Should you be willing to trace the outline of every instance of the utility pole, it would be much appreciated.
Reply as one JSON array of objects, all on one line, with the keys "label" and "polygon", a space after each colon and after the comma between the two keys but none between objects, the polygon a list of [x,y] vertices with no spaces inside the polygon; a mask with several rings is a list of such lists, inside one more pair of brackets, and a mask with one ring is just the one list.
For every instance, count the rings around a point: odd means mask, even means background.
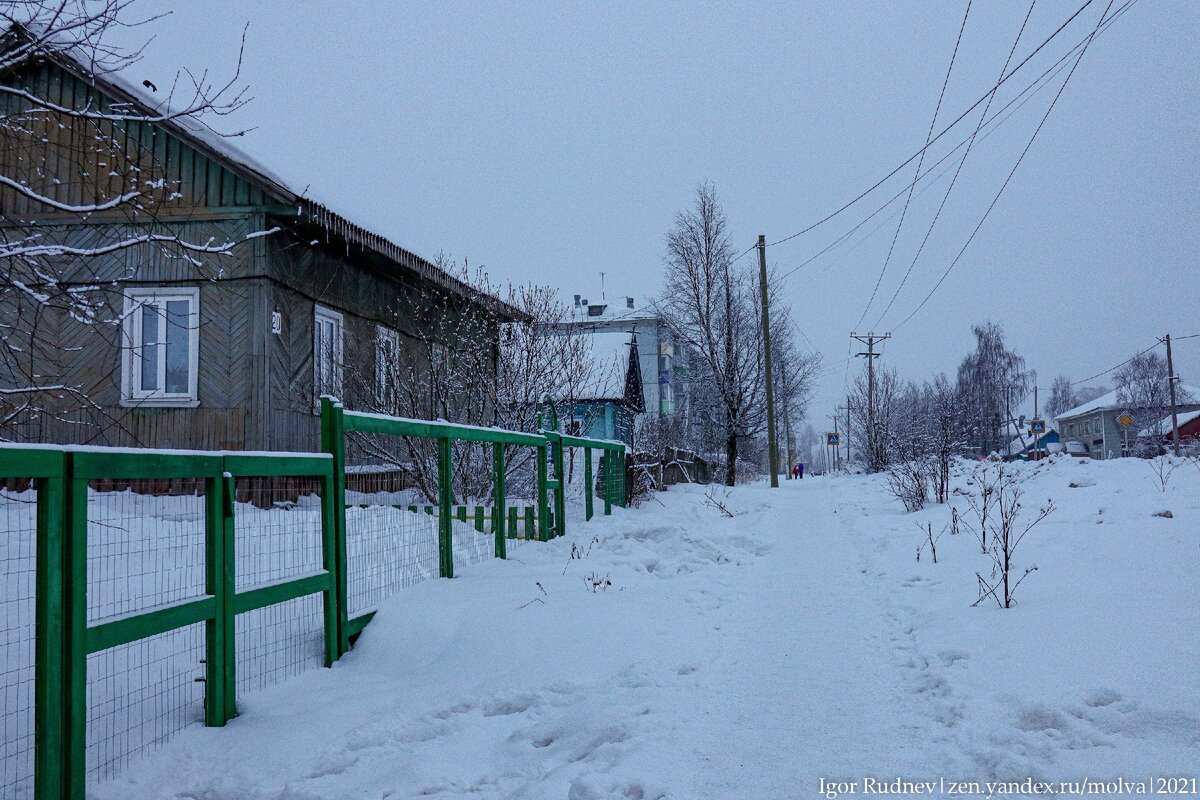
[{"label": "utility pole", "polygon": [[1171,407],[1173,452],[1176,457],[1180,456],[1181,452],[1179,440],[1177,404],[1176,397],[1176,383],[1180,380],[1174,373],[1173,366],[1171,340],[1168,332],[1163,340],[1166,346],[1169,390]]},{"label": "utility pole", "polygon": [[851,406],[850,399],[848,396],[846,407],[846,427],[845,431],[846,435],[846,462],[848,467],[851,459],[850,442],[850,422]]},{"label": "utility pole", "polygon": [[891,338],[891,333],[877,335],[872,332],[864,335],[859,335],[852,332],[850,337],[867,346],[867,352],[856,353],[856,357],[866,357],[868,370],[867,411],[867,428],[865,440],[868,444],[867,450],[868,470],[872,459],[875,455],[873,451],[877,441],[874,412],[874,358],[879,357],[881,354],[875,352],[874,347],[877,342],[884,341]]},{"label": "utility pole", "polygon": [[758,240],[762,325],[762,336],[763,340],[767,415],[769,469],[771,474],[770,483],[771,488],[778,488],[777,447],[773,398],[772,359],[769,316],[769,296],[767,278],[765,235],[760,234]]},{"label": "utility pole", "polygon": [[846,454],[845,459],[848,465],[851,459],[850,442],[851,419],[850,415],[852,408],[849,396],[848,398],[845,407],[837,407],[835,411],[840,412],[844,411],[846,424],[845,431],[845,440]]},{"label": "utility pole", "polygon": [[833,463],[835,471],[840,471],[841,467],[841,456],[839,422],[839,414],[836,412],[841,409],[835,409],[835,413],[829,417],[833,424],[834,432],[838,440],[838,444],[832,446],[833,452]]}]

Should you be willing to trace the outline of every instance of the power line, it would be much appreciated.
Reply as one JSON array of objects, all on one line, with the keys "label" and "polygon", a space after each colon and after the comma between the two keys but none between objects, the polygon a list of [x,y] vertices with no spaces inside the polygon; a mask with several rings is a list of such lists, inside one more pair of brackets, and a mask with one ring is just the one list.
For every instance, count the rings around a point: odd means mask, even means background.
[{"label": "power line", "polygon": [[1128,364],[1137,358],[1155,349],[1160,344],[1157,342],[1151,346],[1120,363],[1101,372],[1070,384],[1071,388],[1072,387],[1086,383],[1112,372]]},{"label": "power line", "polygon": [[771,243],[769,246],[774,246],[798,237],[812,230],[830,220],[855,204],[899,172],[945,135],[991,95],[998,91],[1001,85],[1023,68],[1031,59],[1055,38],[1081,13],[1095,0],[1086,0],[1081,6],[1007,74],[1000,79],[997,83],[919,150],[870,187],[838,209],[798,232]]},{"label": "power line", "polygon": [[916,308],[894,328],[900,328],[915,316],[924,306],[942,284],[951,271],[958,262],[985,222],[1025,157],[1057,103],[1083,57],[1091,41],[1099,31],[1114,0],[1110,0],[1091,36],[1079,54],[1047,110],[1038,124],[1023,150],[978,223],[959,252],[931,290]]},{"label": "power line", "polygon": [[[916,176],[920,175],[923,164],[944,98],[945,93],[957,56],[971,7],[971,0],[968,0],[965,11],[931,121],[925,140],[925,145],[921,150],[916,169]],[[896,229],[884,262],[868,302],[855,326],[861,325],[872,305],[893,254],[911,202],[916,184],[915,180],[909,187]],[[986,108],[980,122],[987,114],[986,113]],[[989,97],[995,97],[994,93]]]},{"label": "power line", "polygon": [[[1065,68],[1071,56],[1089,41],[1089,37],[1084,37],[989,118],[983,124],[983,129],[992,126],[978,141],[984,141],[1006,122],[1048,84],[1050,80]],[[860,228],[905,194],[910,184],[906,184],[878,208],[828,246],[783,274],[780,279],[785,279],[850,238]],[[971,141],[972,136],[967,136],[941,158],[928,170],[913,181],[919,183]],[[1125,4],[1106,21],[1100,32],[1107,30],[1136,0],[1128,0]],[[951,168],[947,167],[932,179],[931,184],[924,187],[918,192],[918,196],[928,189]],[[867,234],[872,236],[882,224]],[[899,214],[899,209],[892,216]]]},{"label": "power line", "polygon": [[[893,306],[899,294],[910,276],[915,265],[926,245],[955,185],[967,158],[985,121],[995,96],[994,93],[988,100],[976,126],[967,143],[966,149],[958,163],[955,172],[936,212],[905,274],[876,323],[878,327],[883,319]],[[1032,0],[1013,44],[1000,71],[1001,77],[1005,73],[1017,48],[1037,1]]]}]

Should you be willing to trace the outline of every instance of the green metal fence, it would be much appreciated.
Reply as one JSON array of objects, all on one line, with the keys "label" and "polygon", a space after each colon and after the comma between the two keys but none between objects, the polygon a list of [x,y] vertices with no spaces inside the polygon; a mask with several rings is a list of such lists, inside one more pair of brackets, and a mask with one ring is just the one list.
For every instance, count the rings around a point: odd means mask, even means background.
[{"label": "green metal fence", "polygon": [[[563,446],[587,449],[584,518],[592,518],[594,488],[599,488],[606,513],[624,502],[624,445],[545,432],[534,434],[385,417],[348,411],[328,398],[322,404],[322,454],[228,453],[0,446],[0,505],[4,646],[0,669],[4,737],[0,798],[84,798],[86,782],[110,775],[133,757],[191,725],[222,726],[237,713],[237,698],[313,666],[332,665],[370,620],[379,602],[424,575],[452,577],[458,564],[484,557],[507,557],[509,546],[528,539],[547,540],[566,533],[567,509],[563,487]],[[358,503],[347,497],[346,440],[352,432],[433,441],[438,475],[436,503]],[[474,503],[455,497],[451,475],[453,447],[462,442],[490,449],[492,474],[488,497]],[[505,496],[513,454],[527,449],[536,468],[532,504],[516,507]],[[591,474],[591,450],[603,452],[600,481]]]}]

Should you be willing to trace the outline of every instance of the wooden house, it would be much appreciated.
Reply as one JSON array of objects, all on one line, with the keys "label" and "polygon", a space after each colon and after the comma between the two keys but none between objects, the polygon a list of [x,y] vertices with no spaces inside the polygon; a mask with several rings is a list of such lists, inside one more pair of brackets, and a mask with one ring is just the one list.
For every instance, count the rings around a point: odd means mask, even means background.
[{"label": "wooden house", "polygon": [[[365,396],[387,392],[388,363],[451,359],[460,347],[487,348],[494,368],[499,325],[522,317],[519,311],[298,191],[203,125],[165,113],[151,91],[112,75],[95,75],[71,52],[35,52],[2,76],[3,84],[28,93],[0,95],[0,174],[13,181],[0,187],[0,226],[7,242],[56,243],[40,254],[33,246],[0,288],[0,322],[5,340],[0,362],[0,438],[28,441],[205,449],[312,450],[319,446],[318,396],[339,395],[349,407],[366,407]],[[468,336],[446,337],[434,320],[469,316],[482,324]],[[10,31],[3,43],[11,48],[19,32]],[[131,191],[138,194],[132,201],[116,202]]]}]

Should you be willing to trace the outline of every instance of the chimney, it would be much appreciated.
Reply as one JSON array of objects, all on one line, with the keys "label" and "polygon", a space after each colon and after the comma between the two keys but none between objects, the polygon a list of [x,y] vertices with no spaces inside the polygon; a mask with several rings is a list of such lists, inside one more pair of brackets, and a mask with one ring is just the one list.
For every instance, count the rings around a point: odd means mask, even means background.
[{"label": "chimney", "polygon": [[634,298],[630,296],[631,297],[626,297],[626,304],[628,309],[634,309]]},{"label": "chimney", "polygon": [[577,307],[581,305],[581,295],[575,293],[574,298],[574,305]]}]

